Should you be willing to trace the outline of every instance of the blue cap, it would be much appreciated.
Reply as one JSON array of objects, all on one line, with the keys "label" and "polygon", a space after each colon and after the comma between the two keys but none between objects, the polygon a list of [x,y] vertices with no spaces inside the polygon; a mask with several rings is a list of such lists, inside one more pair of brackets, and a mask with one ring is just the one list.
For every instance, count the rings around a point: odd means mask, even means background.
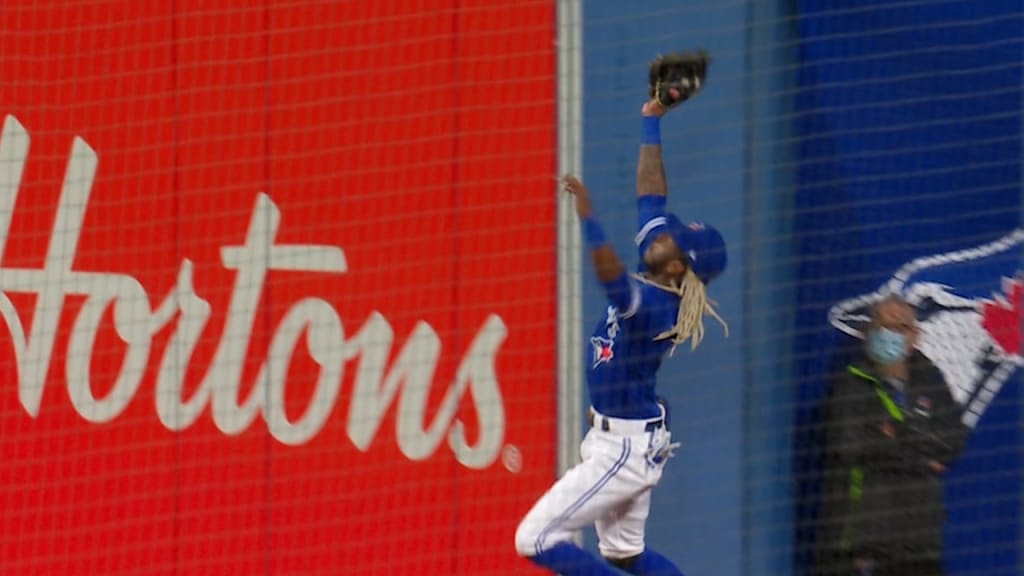
[{"label": "blue cap", "polygon": [[668,214],[666,218],[666,224],[670,234],[678,247],[687,257],[691,268],[695,274],[705,285],[723,272],[727,264],[727,254],[726,245],[723,238],[717,229],[702,222],[691,222],[684,225],[674,214]]}]

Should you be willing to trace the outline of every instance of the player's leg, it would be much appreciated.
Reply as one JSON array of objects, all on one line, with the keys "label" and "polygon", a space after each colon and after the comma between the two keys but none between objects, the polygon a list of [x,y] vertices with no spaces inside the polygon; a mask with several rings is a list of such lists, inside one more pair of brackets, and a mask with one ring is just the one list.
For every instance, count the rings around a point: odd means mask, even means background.
[{"label": "player's leg", "polygon": [[621,438],[590,432],[585,439],[581,450],[583,461],[563,475],[535,504],[522,520],[515,534],[515,545],[518,554],[553,572],[565,576],[617,576],[617,572],[599,558],[574,544],[571,539],[582,528],[594,522],[629,499],[633,488],[619,476],[632,454],[632,441],[628,438]]},{"label": "player's leg", "polygon": [[623,570],[637,576],[683,576],[682,572],[668,559],[645,545],[645,526],[649,514],[652,488],[648,488],[626,505],[610,513],[596,522],[596,527],[601,555],[610,563]]}]

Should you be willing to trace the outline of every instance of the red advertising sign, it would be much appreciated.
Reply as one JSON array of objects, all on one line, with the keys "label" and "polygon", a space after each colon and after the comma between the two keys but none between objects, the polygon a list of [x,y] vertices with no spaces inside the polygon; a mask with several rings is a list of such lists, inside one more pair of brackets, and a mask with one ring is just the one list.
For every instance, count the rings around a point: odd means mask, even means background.
[{"label": "red advertising sign", "polygon": [[0,5],[0,119],[0,379],[0,557],[3,572],[22,574],[522,574],[530,570],[512,548],[516,522],[552,479],[555,465],[555,219],[552,180],[555,168],[554,9],[551,0],[495,5],[485,0],[391,2],[66,1],[16,0]]}]

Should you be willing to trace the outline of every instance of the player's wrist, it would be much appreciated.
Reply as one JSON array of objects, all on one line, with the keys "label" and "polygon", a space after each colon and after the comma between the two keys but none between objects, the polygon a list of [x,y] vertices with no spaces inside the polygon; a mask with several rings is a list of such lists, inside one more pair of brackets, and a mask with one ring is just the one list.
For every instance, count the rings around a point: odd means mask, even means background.
[{"label": "player's wrist", "polygon": [[603,229],[599,222],[591,216],[581,217],[581,230],[585,242],[590,249],[596,249],[607,244],[607,239]]},{"label": "player's wrist", "polygon": [[660,122],[660,116],[643,115],[641,125],[641,145],[661,145]]},{"label": "player's wrist", "polygon": [[644,103],[644,104],[641,108],[641,115],[644,117],[655,117],[659,118],[663,116],[668,112],[669,108],[664,105],[658,100],[652,98]]}]

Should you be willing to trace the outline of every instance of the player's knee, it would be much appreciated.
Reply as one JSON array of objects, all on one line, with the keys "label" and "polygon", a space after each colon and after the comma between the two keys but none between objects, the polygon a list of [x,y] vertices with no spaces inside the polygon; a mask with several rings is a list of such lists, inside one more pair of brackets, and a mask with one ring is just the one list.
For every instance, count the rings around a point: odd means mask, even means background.
[{"label": "player's knee", "polygon": [[570,540],[571,534],[562,529],[552,529],[551,523],[541,518],[532,517],[529,515],[520,522],[515,534],[515,548],[518,555],[522,557],[532,557],[551,548],[557,544]]},{"label": "player's knee", "polygon": [[534,523],[527,518],[520,522],[515,533],[515,548],[518,555],[522,557],[530,557],[538,554],[541,550],[539,544],[540,531],[536,529]]}]

